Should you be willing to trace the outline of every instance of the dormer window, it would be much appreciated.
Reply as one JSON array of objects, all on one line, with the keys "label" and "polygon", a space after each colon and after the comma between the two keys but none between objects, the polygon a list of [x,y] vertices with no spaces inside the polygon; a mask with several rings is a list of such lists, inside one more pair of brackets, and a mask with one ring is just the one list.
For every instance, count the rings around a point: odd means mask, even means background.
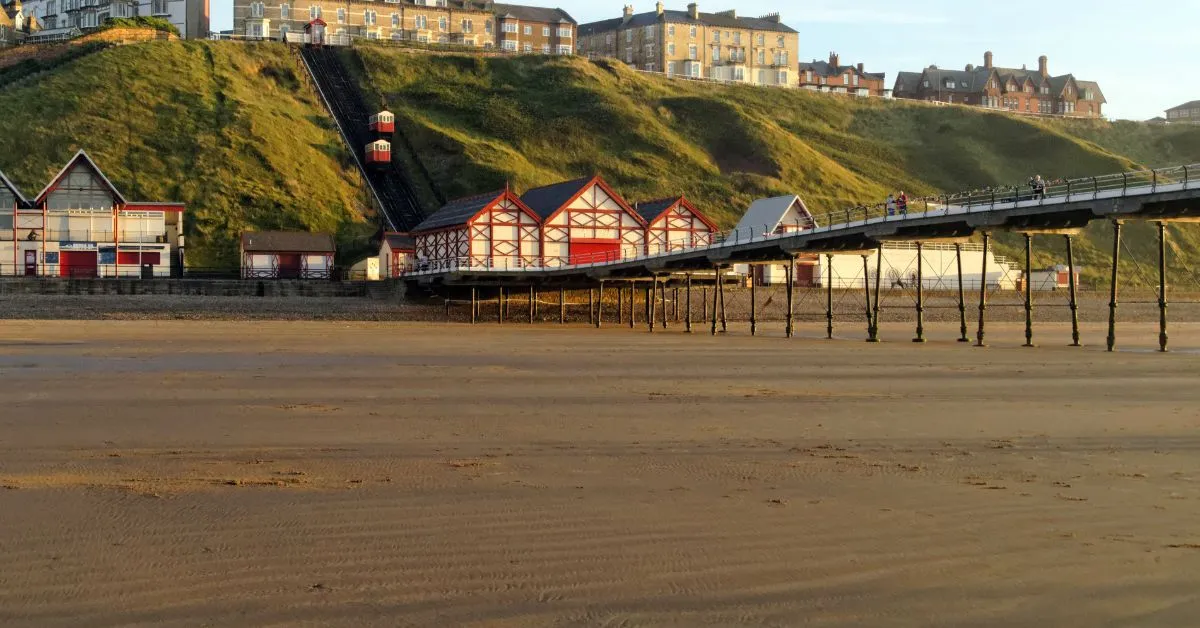
[{"label": "dormer window", "polygon": [[955,80],[951,79],[946,79],[944,83],[945,87],[948,89],[952,89],[956,88],[956,84]]}]

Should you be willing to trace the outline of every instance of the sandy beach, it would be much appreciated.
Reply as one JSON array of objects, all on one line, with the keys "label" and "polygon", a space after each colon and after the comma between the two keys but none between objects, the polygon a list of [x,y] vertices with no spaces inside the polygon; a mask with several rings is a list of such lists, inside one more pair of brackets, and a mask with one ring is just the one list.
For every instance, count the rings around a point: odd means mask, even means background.
[{"label": "sandy beach", "polygon": [[751,339],[740,324],[720,337],[581,327],[340,322],[128,321],[4,321],[0,351],[0,626],[698,626],[1186,626],[1200,617],[1200,323],[1172,326],[1172,354],[1158,354],[1156,325],[1123,323],[1116,355],[1103,352],[1103,328],[1089,322],[1082,349],[1068,348],[1068,326],[1039,323],[1036,349],[1025,349],[1019,324],[992,324],[988,350],[956,344],[957,325],[932,324],[929,345],[913,346],[911,325],[884,325],[885,344],[866,345],[860,325],[839,330],[840,340],[822,341],[823,325],[805,322],[798,339],[784,340],[776,324]]}]

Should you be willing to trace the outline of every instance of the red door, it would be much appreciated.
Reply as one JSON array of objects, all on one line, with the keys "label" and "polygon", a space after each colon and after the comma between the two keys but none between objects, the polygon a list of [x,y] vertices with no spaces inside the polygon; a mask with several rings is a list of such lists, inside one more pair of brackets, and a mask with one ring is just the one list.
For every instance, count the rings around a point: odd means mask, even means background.
[{"label": "red door", "polygon": [[25,253],[25,276],[36,276],[38,273],[37,252],[32,250],[27,250]]},{"label": "red door", "polygon": [[301,274],[301,256],[298,254],[278,254],[278,277],[282,279],[293,279],[300,278]]},{"label": "red door", "polygon": [[619,260],[621,256],[620,240],[572,240],[569,246],[569,263],[573,265],[578,264],[585,264],[600,263]]},{"label": "red door", "polygon": [[795,285],[802,287],[812,287],[816,285],[815,266],[810,264],[798,264],[795,268]]},{"label": "red door", "polygon": [[60,276],[72,278],[95,278],[97,274],[97,253],[93,251],[61,251],[60,256]]}]

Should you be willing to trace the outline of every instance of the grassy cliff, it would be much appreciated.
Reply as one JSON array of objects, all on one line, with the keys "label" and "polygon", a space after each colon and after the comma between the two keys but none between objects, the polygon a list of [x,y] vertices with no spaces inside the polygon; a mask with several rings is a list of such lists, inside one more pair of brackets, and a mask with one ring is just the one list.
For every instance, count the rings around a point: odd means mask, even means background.
[{"label": "grassy cliff", "polygon": [[[380,104],[394,110],[436,185],[448,199],[499,187],[508,181],[520,189],[599,171],[633,202],[684,192],[724,226],[731,226],[754,198],[797,192],[817,212],[882,201],[890,191],[904,190],[913,195],[1022,182],[1035,173],[1054,178],[1117,172],[1135,167],[1200,162],[1200,128],[1156,127],[1134,123],[1038,120],[956,107],[934,107],[917,103],[841,98],[807,92],[692,83],[639,74],[616,62],[538,57],[507,59],[415,55],[382,47],[363,47],[344,54],[361,69],[362,84]],[[1099,275],[1112,242],[1104,225],[1096,224],[1079,248],[1079,257]],[[1190,260],[1200,258],[1200,231],[1172,226],[1178,252]],[[1149,254],[1151,229],[1132,225],[1129,239],[1136,252]],[[1038,246],[1060,255],[1061,241],[1038,239]],[[1015,254],[1017,239],[1003,235],[999,246]],[[1038,265],[1056,262],[1049,253],[1039,253]]]},{"label": "grassy cliff", "polygon": [[360,249],[375,228],[354,164],[305,78],[303,70],[287,48],[273,44],[252,46],[209,42],[164,42],[115,47],[69,59],[34,76],[0,83],[0,167],[28,194],[33,196],[77,149],[85,148],[129,199],[185,201],[190,265],[221,266],[236,264],[236,240],[245,229],[288,228],[337,232],[342,243]]}]

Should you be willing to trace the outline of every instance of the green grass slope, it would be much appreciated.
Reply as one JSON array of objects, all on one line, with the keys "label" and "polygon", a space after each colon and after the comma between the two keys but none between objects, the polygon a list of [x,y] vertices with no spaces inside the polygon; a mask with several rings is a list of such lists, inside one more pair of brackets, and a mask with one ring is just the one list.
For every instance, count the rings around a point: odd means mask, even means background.
[{"label": "green grass slope", "polygon": [[273,44],[254,45],[193,41],[120,46],[68,60],[37,77],[0,85],[0,166],[28,195],[35,195],[77,149],[85,148],[129,199],[187,202],[188,263],[194,266],[236,266],[237,239],[243,230],[281,228],[336,232],[347,251],[360,250],[376,227],[353,162],[311,88],[304,83],[303,69],[285,46]]},{"label": "green grass slope", "polygon": [[[1142,167],[1200,162],[1200,129],[1165,128],[1133,123],[1039,120],[971,109],[892,101],[841,98],[801,91],[690,83],[639,74],[616,62],[566,58],[530,57],[512,59],[417,55],[380,46],[365,46],[342,53],[362,70],[361,83],[378,105],[394,111],[436,186],[450,199],[499,187],[509,181],[519,190],[599,171],[632,202],[683,192],[724,226],[731,226],[754,198],[797,192],[816,213],[867,203],[880,203],[891,190],[918,195],[1004,184],[1021,184],[1036,172],[1050,178],[1086,176]],[[1093,280],[1104,272],[1112,241],[1107,225],[1096,223],[1076,249]],[[1174,250],[1186,262],[1200,258],[1200,230],[1173,226]],[[1153,235],[1151,227],[1134,225],[1129,230],[1129,244],[1138,259],[1150,260]],[[1062,239],[1037,238],[1037,266],[1062,261]],[[1002,252],[1016,257],[1022,243],[1006,233],[997,242]]]}]

